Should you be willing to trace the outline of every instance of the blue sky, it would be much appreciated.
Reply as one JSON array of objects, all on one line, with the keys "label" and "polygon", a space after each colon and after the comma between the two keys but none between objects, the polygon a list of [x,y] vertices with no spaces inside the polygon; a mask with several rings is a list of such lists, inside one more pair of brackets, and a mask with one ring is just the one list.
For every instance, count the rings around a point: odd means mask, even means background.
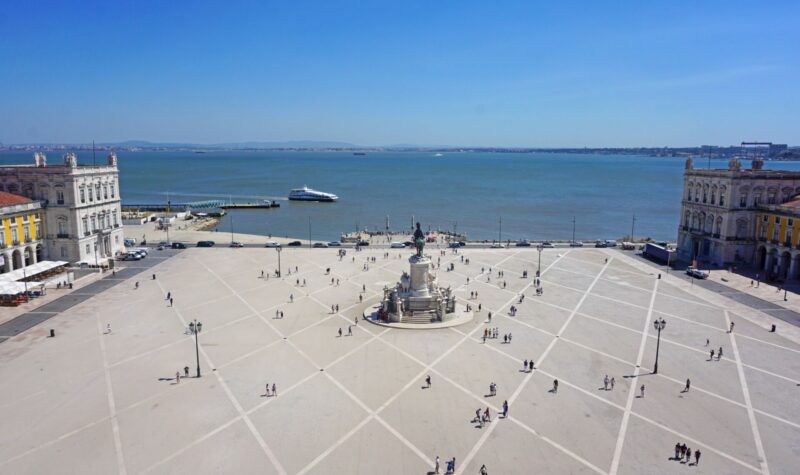
[{"label": "blue sky", "polygon": [[0,143],[145,140],[205,143],[245,141],[334,140],[369,145],[408,143],[495,146],[639,146],[732,144],[755,139],[800,145],[797,114],[800,109],[800,2],[672,1],[605,2],[329,1],[317,2],[128,1],[98,2],[40,1],[6,2],[0,13]]}]

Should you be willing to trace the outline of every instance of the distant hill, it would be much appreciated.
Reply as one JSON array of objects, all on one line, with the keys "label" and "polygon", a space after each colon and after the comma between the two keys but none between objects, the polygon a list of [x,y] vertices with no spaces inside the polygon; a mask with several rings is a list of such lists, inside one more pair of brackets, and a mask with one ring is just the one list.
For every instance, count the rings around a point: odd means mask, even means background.
[{"label": "distant hill", "polygon": [[141,140],[128,140],[130,141],[97,144],[98,146],[109,147],[140,148],[184,148],[207,149],[280,149],[291,148],[289,149],[306,148],[358,148],[359,146],[351,143],[332,141],[276,141],[272,142],[262,141],[236,142],[226,143],[204,144],[181,143],[167,142],[153,142]]}]

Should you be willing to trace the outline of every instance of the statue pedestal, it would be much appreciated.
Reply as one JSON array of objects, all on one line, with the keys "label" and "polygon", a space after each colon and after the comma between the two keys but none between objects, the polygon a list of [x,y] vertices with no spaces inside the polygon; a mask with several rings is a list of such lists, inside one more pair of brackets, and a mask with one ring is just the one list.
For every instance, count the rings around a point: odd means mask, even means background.
[{"label": "statue pedestal", "polygon": [[413,297],[430,297],[429,282],[429,274],[432,261],[426,256],[419,256],[415,255],[409,258],[410,268],[410,281],[409,288],[410,292]]}]

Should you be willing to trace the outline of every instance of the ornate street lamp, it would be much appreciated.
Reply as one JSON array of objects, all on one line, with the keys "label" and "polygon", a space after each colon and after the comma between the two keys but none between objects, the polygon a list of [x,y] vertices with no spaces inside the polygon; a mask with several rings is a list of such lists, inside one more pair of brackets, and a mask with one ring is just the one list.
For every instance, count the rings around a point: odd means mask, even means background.
[{"label": "ornate street lamp", "polygon": [[543,244],[541,243],[537,246],[538,256],[538,262],[537,277],[539,277],[541,272],[541,255],[543,248]]},{"label": "ornate street lamp", "polygon": [[281,277],[281,261],[280,256],[282,249],[282,248],[279,244],[279,246],[275,248],[277,253],[278,253],[278,277]]},{"label": "ornate street lamp", "polygon": [[195,320],[189,323],[189,328],[191,333],[195,336],[196,350],[197,378],[201,378],[201,373],[199,359],[199,334],[202,329],[202,323]]},{"label": "ornate street lamp", "polygon": [[657,338],[657,342],[656,357],[655,361],[653,374],[657,374],[658,370],[658,359],[660,343],[660,337],[661,331],[666,327],[666,322],[663,318],[659,319],[657,318],[654,322],[654,327],[658,333]]}]

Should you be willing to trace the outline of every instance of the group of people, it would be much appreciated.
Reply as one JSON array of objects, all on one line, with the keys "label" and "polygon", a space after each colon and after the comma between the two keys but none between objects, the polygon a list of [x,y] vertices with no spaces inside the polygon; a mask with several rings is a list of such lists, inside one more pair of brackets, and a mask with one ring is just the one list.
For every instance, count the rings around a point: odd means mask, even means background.
[{"label": "group of people", "polygon": [[[679,461],[686,464],[691,464],[692,450],[684,443],[676,443],[675,448],[675,454],[673,460]],[[699,465],[699,460],[701,456],[701,452],[698,448],[694,452],[694,456],[695,460],[694,464],[695,466]]]}]

